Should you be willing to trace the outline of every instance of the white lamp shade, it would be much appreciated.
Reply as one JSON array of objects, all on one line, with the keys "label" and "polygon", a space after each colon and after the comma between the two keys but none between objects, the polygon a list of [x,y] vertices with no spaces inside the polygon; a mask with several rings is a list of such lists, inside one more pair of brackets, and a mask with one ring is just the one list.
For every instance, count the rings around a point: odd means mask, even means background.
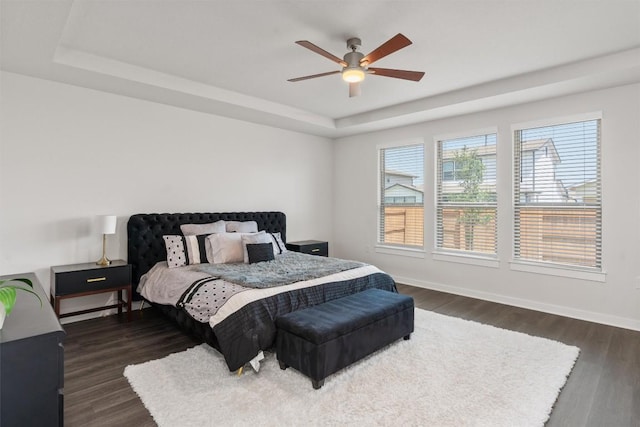
[{"label": "white lamp shade", "polygon": [[99,231],[103,234],[114,234],[116,231],[116,227],[117,217],[114,215],[104,215],[99,217],[98,225]]}]

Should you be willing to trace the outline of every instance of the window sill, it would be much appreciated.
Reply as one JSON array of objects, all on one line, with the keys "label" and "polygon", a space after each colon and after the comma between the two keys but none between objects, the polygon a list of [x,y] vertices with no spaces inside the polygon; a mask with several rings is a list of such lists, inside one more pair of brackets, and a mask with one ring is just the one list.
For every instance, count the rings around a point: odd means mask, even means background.
[{"label": "window sill", "polygon": [[486,257],[469,254],[434,251],[432,254],[434,260],[438,261],[442,261],[487,267],[494,268],[499,268],[499,259],[492,257]]},{"label": "window sill", "polygon": [[403,247],[376,245],[375,250],[376,253],[380,253],[401,256],[424,259],[425,255],[424,248],[416,249]]},{"label": "window sill", "polygon": [[606,280],[606,272],[588,271],[580,269],[568,267],[552,265],[544,265],[537,263],[511,260],[510,263],[511,270],[541,274],[585,280],[604,283]]}]

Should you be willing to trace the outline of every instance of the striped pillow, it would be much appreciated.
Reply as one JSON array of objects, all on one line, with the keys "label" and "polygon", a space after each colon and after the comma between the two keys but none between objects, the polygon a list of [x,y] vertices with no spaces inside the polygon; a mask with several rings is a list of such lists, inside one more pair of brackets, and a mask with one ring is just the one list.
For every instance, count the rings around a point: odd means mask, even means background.
[{"label": "striped pillow", "polygon": [[205,240],[208,235],[205,234],[201,235],[184,236],[178,235],[167,235],[163,236],[167,254],[167,263],[169,268],[205,263],[207,263]]},{"label": "striped pillow", "polygon": [[276,233],[269,233],[272,239],[273,247],[275,256],[276,255],[280,255],[285,253],[288,252],[288,251],[282,239],[280,231]]}]

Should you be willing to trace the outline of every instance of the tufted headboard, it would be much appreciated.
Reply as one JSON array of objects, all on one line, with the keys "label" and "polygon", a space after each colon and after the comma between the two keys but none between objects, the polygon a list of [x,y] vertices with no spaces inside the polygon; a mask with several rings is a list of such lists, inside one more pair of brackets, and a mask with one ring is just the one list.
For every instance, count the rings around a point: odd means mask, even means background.
[{"label": "tufted headboard", "polygon": [[132,274],[133,288],[136,288],[141,276],[157,263],[166,259],[166,252],[162,235],[181,234],[180,225],[194,223],[208,223],[220,220],[235,221],[257,221],[258,229],[273,233],[280,232],[284,242],[286,242],[286,215],[281,212],[233,212],[231,213],[173,213],[151,214],[136,214],[130,217],[127,225],[128,241],[128,261],[132,266]]}]

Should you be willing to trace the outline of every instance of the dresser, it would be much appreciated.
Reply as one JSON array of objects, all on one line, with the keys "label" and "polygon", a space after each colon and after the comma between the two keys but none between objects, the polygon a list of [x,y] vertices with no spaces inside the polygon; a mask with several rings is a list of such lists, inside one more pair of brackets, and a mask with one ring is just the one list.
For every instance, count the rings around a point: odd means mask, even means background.
[{"label": "dresser", "polygon": [[16,303],[10,315],[6,317],[4,324],[0,332],[0,423],[1,427],[26,426],[63,426],[63,398],[64,356],[63,341],[65,333],[51,307],[47,302],[47,297],[34,273],[26,273],[0,277],[4,279],[22,277],[30,279],[33,284],[33,290],[42,298],[42,306],[35,296],[18,290]]}]

